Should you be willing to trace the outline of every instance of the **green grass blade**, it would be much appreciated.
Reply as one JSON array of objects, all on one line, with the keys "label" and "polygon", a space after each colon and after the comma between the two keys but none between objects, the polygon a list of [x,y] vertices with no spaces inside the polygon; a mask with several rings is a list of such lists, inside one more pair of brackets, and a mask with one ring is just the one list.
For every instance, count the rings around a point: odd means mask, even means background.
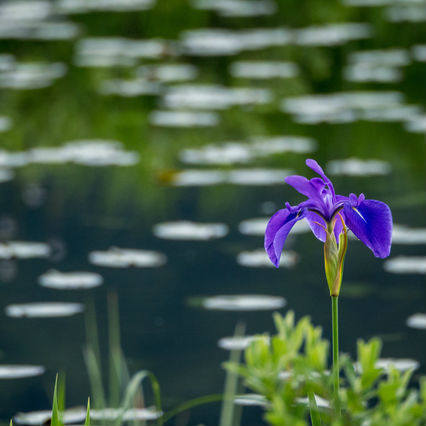
[{"label": "green grass blade", "polygon": [[176,408],[172,410],[165,414],[162,418],[163,424],[167,422],[178,414],[191,408],[192,408],[209,403],[217,402],[223,400],[223,394],[211,394],[213,395],[208,395],[190,400],[180,405]]},{"label": "green grass blade", "polygon": [[[225,378],[224,395],[219,422],[219,426],[240,426],[236,423],[237,417],[241,417],[241,411],[237,414],[234,410],[235,406],[234,401],[237,392],[239,380],[239,376],[234,372],[227,370]],[[229,362],[235,364],[239,364],[242,350],[238,349],[231,350]],[[245,332],[245,325],[241,323],[238,323],[235,328],[234,337],[242,337]]]},{"label": "green grass blade", "polygon": [[312,391],[308,391],[309,404],[310,414],[312,426],[321,426],[321,418],[316,402],[314,394]]},{"label": "green grass blade", "polygon": [[13,422],[11,418],[10,421],[9,426],[13,426]]},{"label": "green grass blade", "polygon": [[[159,413],[162,413],[161,398],[160,387],[155,375],[150,372],[146,370],[142,370],[134,375],[127,387],[125,393],[121,407],[122,409],[122,413],[119,420],[121,421],[123,416],[126,411],[132,407],[135,396],[137,396],[141,386],[142,382],[147,378],[149,378],[152,389],[155,401],[155,405],[156,409]],[[158,420],[158,424],[163,424],[162,416]]]},{"label": "green grass blade", "polygon": [[118,407],[120,403],[120,396],[123,385],[122,369],[123,361],[121,355],[121,348],[120,333],[119,316],[117,296],[114,292],[113,293],[108,294],[108,324],[109,346],[109,400],[111,407]]},{"label": "green grass blade", "polygon": [[104,390],[102,380],[101,368],[97,361],[96,356],[92,347],[87,345],[83,352],[90,383],[91,391],[94,401],[96,409],[101,409],[106,408],[106,402]]},{"label": "green grass blade", "polygon": [[89,396],[87,403],[86,417],[85,418],[84,426],[90,426],[90,398]]},{"label": "green grass blade", "polygon": [[51,426],[61,426],[61,423],[59,417],[58,396],[58,374],[56,374],[54,390],[52,405],[51,424]]}]

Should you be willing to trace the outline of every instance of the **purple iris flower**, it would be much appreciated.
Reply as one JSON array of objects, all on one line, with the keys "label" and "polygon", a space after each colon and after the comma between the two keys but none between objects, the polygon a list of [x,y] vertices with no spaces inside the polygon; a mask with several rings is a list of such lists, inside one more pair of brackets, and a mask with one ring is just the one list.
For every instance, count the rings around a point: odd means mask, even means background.
[{"label": "purple iris flower", "polygon": [[373,252],[376,257],[384,258],[388,256],[390,252],[392,235],[392,215],[389,207],[381,201],[365,199],[364,193],[358,196],[352,193],[348,196],[336,195],[333,185],[317,162],[312,159],[307,159],[305,164],[320,176],[310,179],[295,175],[286,177],[285,182],[309,199],[294,207],[287,203],[285,208],[278,211],[272,216],[266,227],[264,244],[266,252],[274,265],[278,268],[282,250],[287,237],[293,226],[302,219],[306,219],[315,236],[322,242],[326,242],[328,232],[334,232],[335,241],[339,241],[339,235],[344,232],[346,227]]}]

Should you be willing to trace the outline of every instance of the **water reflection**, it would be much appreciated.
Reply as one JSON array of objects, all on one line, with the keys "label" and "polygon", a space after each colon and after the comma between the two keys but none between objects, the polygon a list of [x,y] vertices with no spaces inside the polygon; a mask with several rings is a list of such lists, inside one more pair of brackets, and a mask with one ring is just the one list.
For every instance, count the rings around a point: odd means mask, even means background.
[{"label": "water reflection", "polygon": [[406,256],[400,255],[385,261],[384,266],[385,271],[392,273],[405,274],[426,274],[426,257],[418,256]]},{"label": "water reflection", "polygon": [[208,240],[221,238],[227,235],[228,231],[228,226],[220,223],[198,223],[187,221],[179,221],[175,222],[171,222],[154,225],[153,232],[156,237],[164,239],[179,240]]},{"label": "water reflection", "polygon": [[422,313],[417,313],[412,315],[407,319],[406,324],[408,327],[418,329],[426,330],[426,314]]},{"label": "water reflection", "polygon": [[231,64],[230,71],[231,75],[238,78],[257,79],[267,79],[280,78],[285,79],[297,76],[299,72],[299,68],[295,63],[282,61],[237,61]]},{"label": "water reflection", "polygon": [[[242,252],[237,255],[237,263],[242,266],[253,268],[260,267],[265,267],[267,268],[274,267],[263,248],[252,251],[246,251]],[[281,259],[280,266],[288,268],[294,267],[297,262],[298,258],[297,253],[288,250],[282,253]]]},{"label": "water reflection", "polygon": [[219,144],[204,145],[202,148],[188,148],[183,150],[180,155],[180,159],[185,163],[192,164],[215,165],[228,165],[242,163],[246,163],[265,156],[290,152],[299,153],[306,153],[314,151],[317,145],[312,139],[303,137],[290,136],[276,137],[254,137],[248,142],[227,142]]},{"label": "water reflection", "polygon": [[20,259],[39,258],[48,257],[51,253],[51,249],[49,245],[45,243],[30,242],[18,241],[10,241],[6,243],[0,243],[0,259],[5,259],[16,258]]},{"label": "water reflection", "polygon": [[274,14],[276,10],[276,6],[275,3],[269,0],[249,0],[251,1],[243,0],[195,0],[193,4],[196,9],[216,11],[220,16],[229,17],[246,17],[268,15]]},{"label": "water reflection", "polygon": [[202,301],[202,305],[205,309],[212,310],[235,311],[256,311],[280,309],[286,305],[286,301],[283,297],[263,295],[219,295],[217,296],[207,297]]},{"label": "water reflection", "polygon": [[82,304],[76,303],[54,302],[30,302],[32,303],[18,304],[12,304],[5,307],[5,314],[10,317],[19,318],[40,318],[63,317],[71,316],[82,312],[84,308]]},{"label": "water reflection", "polygon": [[391,165],[387,162],[380,160],[366,160],[355,158],[349,158],[344,160],[337,160],[329,161],[326,166],[328,173],[332,175],[366,176],[383,175],[389,174],[392,170]]},{"label": "water reflection", "polygon": [[0,380],[7,379],[18,379],[31,377],[38,376],[44,374],[45,370],[44,366],[28,365],[0,365]]},{"label": "water reflection", "polygon": [[64,76],[67,70],[66,64],[60,63],[53,63],[51,64],[39,62],[35,62],[31,63],[14,63],[13,67],[4,71],[0,71],[0,88],[17,90],[36,89],[40,89],[48,87],[56,80]]},{"label": "water reflection", "polygon": [[100,286],[103,282],[102,276],[96,273],[90,272],[61,272],[54,270],[50,270],[39,277],[39,284],[43,287],[52,288],[60,290],[67,290],[88,289]]},{"label": "water reflection", "polygon": [[155,110],[149,116],[149,120],[151,124],[164,127],[206,127],[215,126],[219,123],[220,119],[218,114],[210,112],[177,111]]},{"label": "water reflection", "polygon": [[281,106],[282,110],[293,115],[294,120],[300,123],[311,124],[316,124],[321,122],[338,123],[343,123],[352,122],[361,119],[379,120],[389,114],[392,116],[397,114],[396,120],[403,120],[414,111],[402,108],[403,94],[398,92],[382,92],[344,92],[325,95],[314,95],[291,98],[284,99]]},{"label": "water reflection", "polygon": [[135,267],[158,267],[163,266],[166,262],[166,257],[164,254],[157,252],[148,250],[126,249],[116,247],[112,247],[106,251],[94,251],[89,254],[89,262],[95,265],[100,266],[120,268]]},{"label": "water reflection", "polygon": [[255,185],[253,186],[273,185],[282,183],[286,177],[293,173],[289,170],[281,169],[260,169],[250,168],[248,169],[237,169],[229,171],[215,170],[203,170],[189,169],[175,173],[172,177],[172,183],[177,186],[197,186],[214,185],[224,183],[239,185]]},{"label": "water reflection", "polygon": [[426,228],[412,228],[404,225],[394,224],[392,236],[392,244],[405,244],[409,245],[422,244],[422,245],[426,244]]},{"label": "water reflection", "polygon": [[264,336],[241,336],[243,337],[235,336],[230,337],[226,337],[222,338],[218,341],[218,346],[223,349],[228,350],[243,350],[247,348],[253,341],[260,340],[264,340],[265,342],[269,342],[269,338]]},{"label": "water reflection", "polygon": [[187,85],[182,85],[171,87],[167,90],[162,100],[163,105],[168,108],[223,110],[238,105],[255,105],[268,103],[272,101],[272,95],[269,90],[265,89],[251,88],[228,88],[224,86],[214,85]]}]

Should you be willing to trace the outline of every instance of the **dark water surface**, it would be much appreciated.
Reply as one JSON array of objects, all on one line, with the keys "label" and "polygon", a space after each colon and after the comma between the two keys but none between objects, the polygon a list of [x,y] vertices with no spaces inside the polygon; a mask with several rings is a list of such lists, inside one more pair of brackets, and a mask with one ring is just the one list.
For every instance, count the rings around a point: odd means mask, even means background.
[{"label": "dark water surface", "polygon": [[[123,10],[108,10],[103,2],[49,1],[0,2],[0,294],[2,310],[0,328],[0,365],[44,365],[46,373],[32,378],[0,379],[0,417],[6,421],[16,412],[49,408],[55,372],[67,373],[67,406],[84,404],[90,391],[82,350],[85,339],[84,314],[36,318],[20,317],[19,305],[34,302],[96,302],[103,352],[107,360],[106,299],[110,291],[118,293],[123,347],[131,372],[148,368],[159,378],[166,410],[194,397],[223,391],[224,372],[220,365],[230,354],[217,346],[220,338],[232,335],[237,321],[244,321],[248,335],[273,330],[271,311],[209,310],[202,297],[221,295],[266,295],[284,297],[287,304],[278,311],[294,310],[298,318],[309,314],[330,338],[330,303],[323,270],[322,245],[308,232],[293,233],[288,241],[288,266],[276,270],[264,260],[262,227],[266,219],[287,201],[294,205],[303,199],[282,181],[289,172],[312,176],[304,164],[305,158],[312,157],[325,167],[340,194],[359,193],[389,203],[397,230],[389,260],[376,259],[361,242],[350,240],[340,303],[341,351],[355,354],[357,339],[382,336],[384,358],[408,358],[420,361],[419,373],[425,370],[425,324],[419,330],[405,325],[411,314],[425,314],[425,147],[424,4],[416,1],[360,2],[287,1],[191,2],[174,0],[140,1],[121,3]],[[41,286],[38,278],[51,269],[61,273],[84,271],[101,275],[78,276],[64,284],[93,287],[70,290]],[[194,410],[182,424],[217,424],[220,406],[215,404]],[[261,424],[261,411],[256,408],[246,408],[242,424]],[[12,241],[46,243],[35,253],[23,253]],[[255,228],[241,222],[258,218]],[[150,252],[123,252],[110,247]]]}]

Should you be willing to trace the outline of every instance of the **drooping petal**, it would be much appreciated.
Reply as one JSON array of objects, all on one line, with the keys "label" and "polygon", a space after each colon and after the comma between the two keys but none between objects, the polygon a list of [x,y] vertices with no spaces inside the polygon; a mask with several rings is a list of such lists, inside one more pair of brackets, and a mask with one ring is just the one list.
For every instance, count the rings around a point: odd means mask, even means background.
[{"label": "drooping petal", "polygon": [[376,200],[364,200],[355,206],[349,202],[345,203],[343,211],[345,216],[345,223],[349,228],[367,247],[371,249],[376,257],[384,258],[388,256],[390,252],[392,236],[392,216],[390,208],[384,203]]},{"label": "drooping petal", "polygon": [[272,263],[278,268],[281,254],[287,236],[296,222],[304,218],[305,215],[303,211],[295,212],[291,212],[287,209],[281,209],[272,216],[267,225],[265,233],[264,247]]},{"label": "drooping petal", "polygon": [[323,218],[314,212],[308,211],[306,214],[306,218],[309,225],[316,238],[323,242],[327,241],[326,240],[326,231],[325,229],[327,225]]}]

